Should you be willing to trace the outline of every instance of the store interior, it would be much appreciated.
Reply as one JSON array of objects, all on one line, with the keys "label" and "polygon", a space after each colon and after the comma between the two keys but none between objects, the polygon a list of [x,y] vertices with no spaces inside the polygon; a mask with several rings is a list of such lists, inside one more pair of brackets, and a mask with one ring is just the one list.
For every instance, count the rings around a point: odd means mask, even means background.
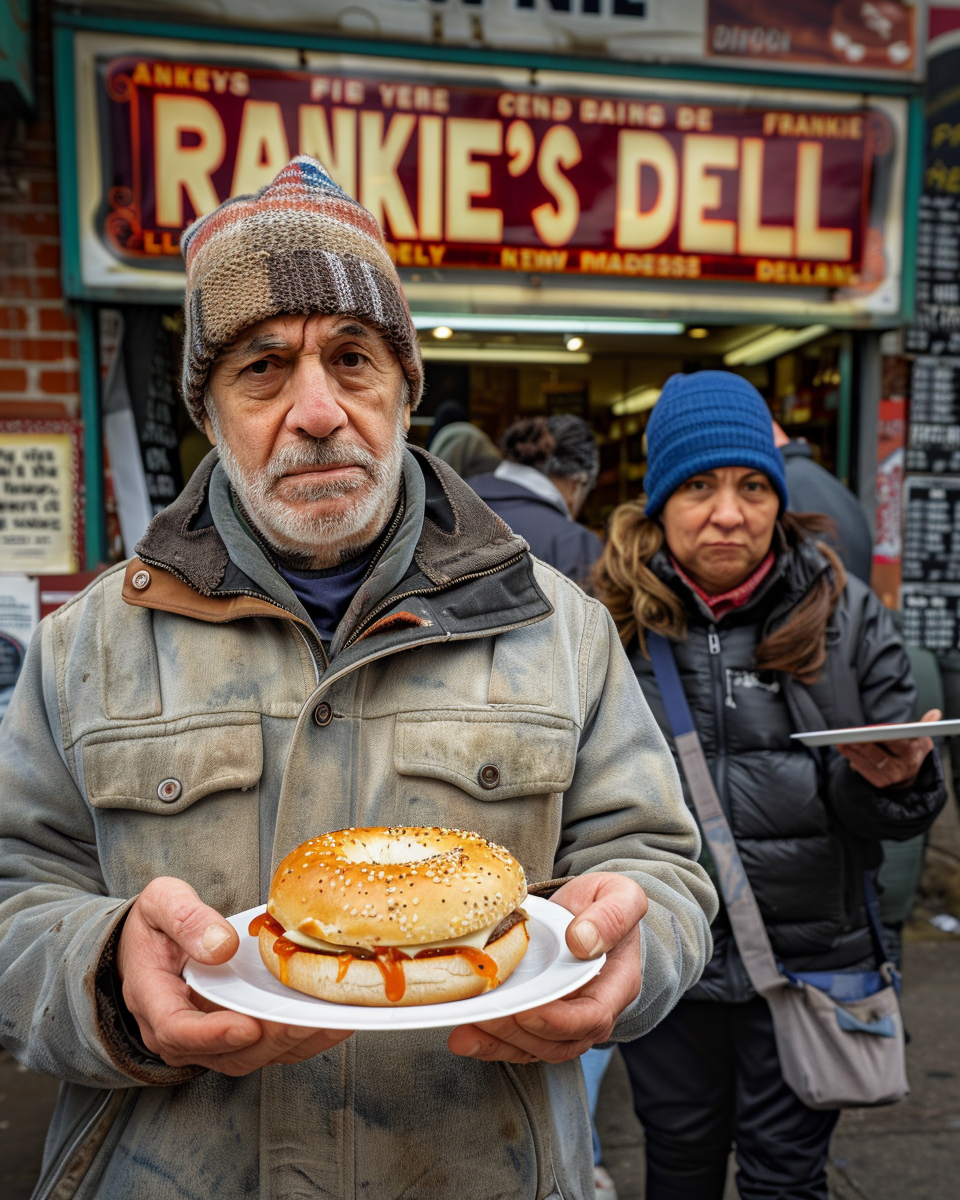
[{"label": "store interior", "polygon": [[[424,447],[429,443],[436,411],[444,401],[455,400],[466,406],[469,419],[497,442],[508,425],[521,416],[575,413],[590,422],[601,451],[601,474],[580,519],[602,535],[613,507],[640,494],[645,470],[644,430],[661,388],[670,374],[708,369],[735,370],[755,384],[788,436],[806,438],[818,463],[843,477],[849,470],[849,444],[844,448],[843,413],[850,396],[851,335],[819,324],[794,329],[775,325],[687,325],[672,320],[572,319],[416,314],[427,376],[424,397],[413,422],[409,440]],[[178,348],[183,316],[179,309],[134,306],[100,312],[102,378],[109,393],[112,361],[121,346],[155,510],[172,499],[159,485],[178,493],[209,448],[206,438],[194,428],[179,398]],[[117,559],[125,553],[116,516],[117,498],[108,462],[108,540]],[[150,473],[150,456],[162,467],[154,477]]]}]

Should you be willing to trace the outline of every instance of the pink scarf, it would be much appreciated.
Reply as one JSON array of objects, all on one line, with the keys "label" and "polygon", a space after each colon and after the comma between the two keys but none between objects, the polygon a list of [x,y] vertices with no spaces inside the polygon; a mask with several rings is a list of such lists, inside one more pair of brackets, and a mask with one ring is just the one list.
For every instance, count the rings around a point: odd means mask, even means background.
[{"label": "pink scarf", "polygon": [[775,555],[772,548],[750,576],[734,588],[713,596],[709,595],[685,573],[671,553],[670,560],[681,579],[704,603],[709,609],[715,621],[719,621],[724,615],[746,603],[769,573],[775,562]]}]

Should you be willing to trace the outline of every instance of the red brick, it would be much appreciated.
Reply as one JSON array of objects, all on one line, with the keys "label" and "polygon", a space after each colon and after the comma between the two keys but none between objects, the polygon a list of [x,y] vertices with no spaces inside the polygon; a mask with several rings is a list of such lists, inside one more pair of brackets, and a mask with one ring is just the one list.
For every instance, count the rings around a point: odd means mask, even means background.
[{"label": "red brick", "polygon": [[39,312],[39,329],[44,332],[76,332],[76,320],[74,316],[66,312],[61,308],[41,308]]},{"label": "red brick", "polygon": [[2,306],[0,310],[0,329],[16,331],[26,329],[28,324],[28,314],[25,308],[11,306]]},{"label": "red brick", "polygon": [[70,339],[42,339],[27,337],[0,338],[0,359],[11,361],[22,360],[26,362],[59,362],[66,358],[75,358],[77,353],[76,342]]},{"label": "red brick", "polygon": [[40,372],[40,387],[43,392],[54,395],[77,394],[79,390],[79,377],[76,371],[63,371],[50,370]]},{"label": "red brick", "polygon": [[59,237],[59,222],[56,214],[31,211],[25,211],[17,213],[7,213],[0,211],[0,234],[17,235]]},{"label": "red brick", "polygon": [[33,246],[33,257],[36,267],[42,269],[51,269],[60,270],[60,248],[58,243],[43,243]]},{"label": "red brick", "polygon": [[56,206],[58,202],[58,195],[56,183],[54,178],[34,178],[30,184],[29,198],[32,203],[49,206]]},{"label": "red brick", "polygon": [[0,281],[0,289],[5,298],[12,299],[28,298],[35,299],[58,299],[62,296],[58,274],[52,273],[44,276],[8,275]]},{"label": "red brick", "polygon": [[16,369],[0,368],[0,392],[21,392],[25,390],[27,385],[27,379],[26,372],[21,369]]}]

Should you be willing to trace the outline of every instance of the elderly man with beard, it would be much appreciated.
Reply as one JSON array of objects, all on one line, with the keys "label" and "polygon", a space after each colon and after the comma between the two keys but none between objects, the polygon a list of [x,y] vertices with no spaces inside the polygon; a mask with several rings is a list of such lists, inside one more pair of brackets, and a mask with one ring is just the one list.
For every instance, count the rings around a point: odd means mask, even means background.
[{"label": "elderly man with beard", "polygon": [[[187,270],[184,399],[215,447],[179,498],[153,521],[133,560],[114,569],[40,625],[4,726],[0,752],[0,1037],[25,1064],[64,1080],[36,1196],[152,1200],[326,1197],[584,1200],[592,1194],[590,1136],[578,1057],[589,1044],[639,1036],[665,1014],[704,968],[715,901],[671,760],[604,610],[544,564],[441,462],[404,446],[423,367],[409,314],[377,224],[311,159],[299,158],[257,195],[236,198],[195,224],[183,238]],[[540,891],[575,914],[566,942],[582,960],[608,954],[600,974],[576,993],[513,1016],[455,1028],[358,1033],[295,1027],[217,1007],[191,991],[180,974],[188,960],[222,965],[239,949],[227,916],[263,903],[277,862],[300,842],[329,829],[434,824],[475,831],[513,850]]]}]

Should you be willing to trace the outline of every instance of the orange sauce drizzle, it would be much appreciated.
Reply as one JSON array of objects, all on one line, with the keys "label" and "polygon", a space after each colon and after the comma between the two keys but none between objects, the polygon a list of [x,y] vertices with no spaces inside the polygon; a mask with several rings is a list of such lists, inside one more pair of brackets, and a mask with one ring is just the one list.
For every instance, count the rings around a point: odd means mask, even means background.
[{"label": "orange sauce drizzle", "polygon": [[486,979],[490,980],[491,987],[496,986],[498,978],[497,964],[494,959],[477,948],[466,946],[461,946],[448,949],[439,948],[421,951],[414,956],[418,959],[443,956],[451,954],[459,954],[467,960],[477,974]]},{"label": "orange sauce drizzle", "polygon": [[248,932],[250,936],[258,936],[262,928],[266,928],[277,937],[282,937],[285,931],[281,924],[267,912],[263,912],[252,919],[249,925]]},{"label": "orange sauce drizzle", "polygon": [[273,950],[278,958],[280,983],[288,985],[289,972],[288,968],[289,960],[297,953],[304,949],[281,935],[274,943]]},{"label": "orange sauce drizzle", "polygon": [[395,947],[375,948],[375,960],[383,978],[386,997],[390,1002],[398,1002],[402,999],[405,992],[405,979],[402,962],[409,959],[409,955]]},{"label": "orange sauce drizzle", "polygon": [[348,970],[354,959],[354,955],[347,952],[337,954],[338,962],[338,971],[336,981],[338,983],[342,982],[346,976]]}]

